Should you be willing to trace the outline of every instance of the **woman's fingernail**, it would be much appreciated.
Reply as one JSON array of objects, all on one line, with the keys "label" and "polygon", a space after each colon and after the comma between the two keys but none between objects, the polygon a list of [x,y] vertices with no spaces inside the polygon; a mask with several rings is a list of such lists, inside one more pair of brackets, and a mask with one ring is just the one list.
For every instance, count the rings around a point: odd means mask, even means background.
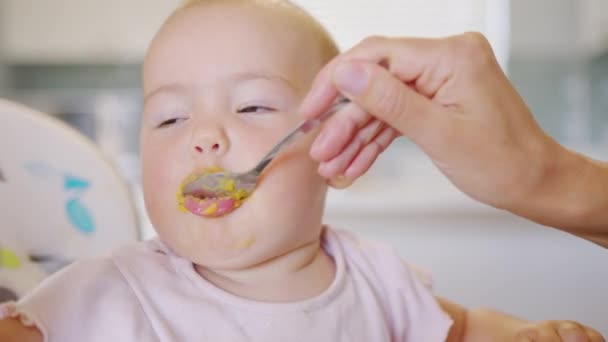
[{"label": "woman's fingernail", "polygon": [[334,177],[333,177],[329,180],[330,186],[331,186],[337,189],[343,189],[351,185],[353,181],[349,178],[343,175],[339,175]]},{"label": "woman's fingernail", "polygon": [[368,86],[369,78],[368,74],[360,64],[349,62],[345,62],[345,63],[338,65],[334,73],[334,81],[339,90],[347,94],[347,95],[358,96],[362,94]]},{"label": "woman's fingernail", "polygon": [[343,183],[348,182],[348,178],[344,175],[343,174],[336,176],[332,178],[336,183]]}]

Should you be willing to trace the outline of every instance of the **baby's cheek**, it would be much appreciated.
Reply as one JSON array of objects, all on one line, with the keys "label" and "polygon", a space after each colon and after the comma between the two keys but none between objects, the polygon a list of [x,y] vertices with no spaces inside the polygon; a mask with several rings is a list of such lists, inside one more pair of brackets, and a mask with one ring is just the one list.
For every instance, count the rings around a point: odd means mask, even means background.
[{"label": "baby's cheek", "polygon": [[309,200],[324,187],[325,182],[320,176],[317,171],[317,164],[305,154],[301,153],[294,153],[286,156],[281,162],[281,164],[277,163],[276,172],[276,177],[272,180],[280,185],[276,190],[280,193],[279,198],[286,199],[290,199],[297,202],[298,199]]},{"label": "baby's cheek", "polygon": [[148,213],[154,224],[160,224],[165,221],[172,221],[171,217],[176,214],[182,214],[179,210],[176,192],[179,187],[179,177],[172,171],[169,162],[164,165],[152,164],[148,164],[144,166],[143,179],[143,189],[145,202]]}]

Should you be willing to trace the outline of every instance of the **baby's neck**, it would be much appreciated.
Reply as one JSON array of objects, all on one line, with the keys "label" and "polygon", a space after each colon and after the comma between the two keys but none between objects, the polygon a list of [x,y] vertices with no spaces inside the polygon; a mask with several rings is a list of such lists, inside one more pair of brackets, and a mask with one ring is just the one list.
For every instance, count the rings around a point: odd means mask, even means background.
[{"label": "baby's neck", "polygon": [[283,255],[249,268],[235,271],[213,270],[202,267],[196,265],[196,271],[213,284],[225,290],[238,296],[254,300],[270,302],[292,302],[311,298],[320,294],[330,286],[335,276],[335,267],[333,261],[320,245],[320,241],[316,240],[312,243],[306,244]]}]

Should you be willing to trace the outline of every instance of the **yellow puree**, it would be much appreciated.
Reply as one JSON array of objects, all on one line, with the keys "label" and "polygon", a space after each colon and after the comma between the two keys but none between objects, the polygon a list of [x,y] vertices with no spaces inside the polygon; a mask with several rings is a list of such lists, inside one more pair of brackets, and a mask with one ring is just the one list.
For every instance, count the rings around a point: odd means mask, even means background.
[{"label": "yellow puree", "polygon": [[[224,197],[235,199],[235,208],[237,208],[241,205],[243,200],[249,197],[250,193],[243,189],[236,189],[235,179],[225,178],[220,180],[218,187],[210,190],[217,192],[222,192],[228,194]],[[182,182],[177,194],[178,204],[179,211],[188,212],[184,205],[185,197],[184,199],[183,190],[185,185],[202,175],[206,175],[224,171],[218,167],[212,167],[203,170],[202,173],[194,173]],[[217,203],[212,203],[202,214],[208,216],[217,212],[218,208]]]}]

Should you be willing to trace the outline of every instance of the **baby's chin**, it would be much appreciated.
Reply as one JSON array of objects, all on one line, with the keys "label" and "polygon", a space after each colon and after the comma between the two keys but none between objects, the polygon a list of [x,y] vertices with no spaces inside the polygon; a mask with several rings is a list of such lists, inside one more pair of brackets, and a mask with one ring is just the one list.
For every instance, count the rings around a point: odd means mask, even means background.
[{"label": "baby's chin", "polygon": [[285,254],[286,250],[296,248],[296,242],[287,236],[287,239],[283,240],[278,235],[266,234],[262,234],[258,236],[251,234],[245,234],[238,236],[230,236],[224,234],[220,236],[210,237],[197,243],[189,244],[185,244],[179,241],[166,242],[177,254],[193,263],[196,266],[211,270],[224,271],[236,271],[249,269]]},{"label": "baby's chin", "polygon": [[256,263],[256,259],[255,255],[260,246],[263,241],[259,241],[254,234],[242,233],[238,234],[228,233],[228,230],[219,232],[218,229],[213,228],[207,229],[203,227],[197,227],[195,232],[191,229],[187,228],[179,235],[172,233],[164,234],[159,231],[159,236],[162,241],[170,247],[173,252],[195,264],[209,268],[218,269],[239,269]]},{"label": "baby's chin", "polygon": [[234,212],[220,217],[208,218],[197,216],[190,213],[180,212],[176,220],[168,224],[157,225],[159,238],[177,254],[201,266],[214,269],[243,269],[260,263],[279,254],[278,247],[284,247],[286,242],[293,234],[285,220],[283,215],[278,215],[276,210],[268,209],[261,193],[258,199],[255,195]]}]

